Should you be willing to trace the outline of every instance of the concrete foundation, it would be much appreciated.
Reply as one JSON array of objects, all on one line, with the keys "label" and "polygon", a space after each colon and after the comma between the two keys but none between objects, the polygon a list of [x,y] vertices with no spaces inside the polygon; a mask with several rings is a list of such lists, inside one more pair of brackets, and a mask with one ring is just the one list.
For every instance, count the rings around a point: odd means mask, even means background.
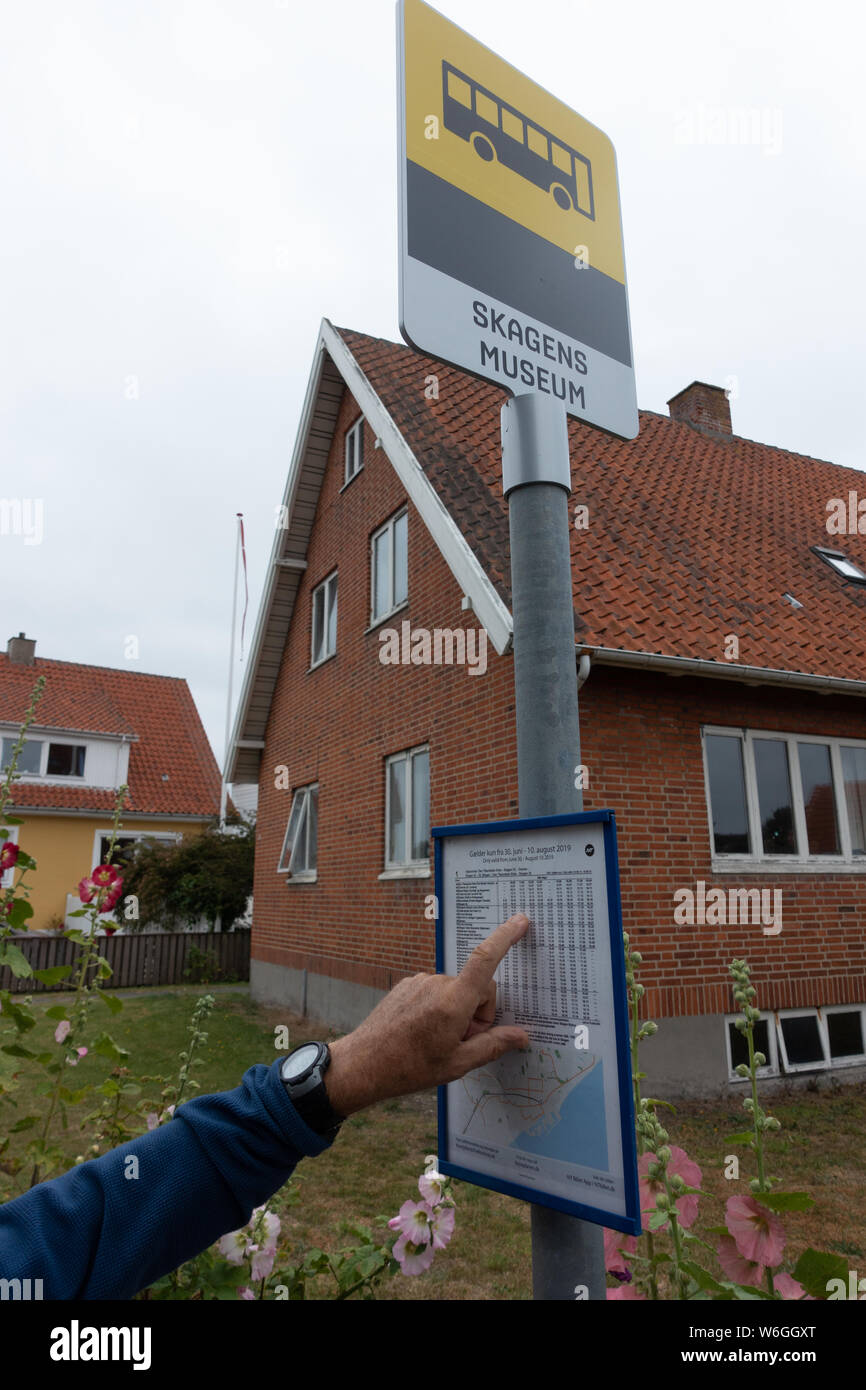
[{"label": "concrete foundation", "polygon": [[[641,1083],[642,1096],[668,1100],[747,1096],[749,1083],[728,1080],[724,1014],[657,1019],[660,1031],[640,1045],[640,1068],[647,1075]],[[360,1024],[384,995],[383,990],[311,972],[253,960],[251,964],[250,991],[252,999],[259,1003],[281,1006],[296,1014],[322,1022],[337,1031],[348,1032]],[[824,1089],[838,1085],[861,1084],[866,1080],[866,1066],[851,1066],[782,1075],[759,1080],[759,1094],[769,1096],[783,1091]]]}]

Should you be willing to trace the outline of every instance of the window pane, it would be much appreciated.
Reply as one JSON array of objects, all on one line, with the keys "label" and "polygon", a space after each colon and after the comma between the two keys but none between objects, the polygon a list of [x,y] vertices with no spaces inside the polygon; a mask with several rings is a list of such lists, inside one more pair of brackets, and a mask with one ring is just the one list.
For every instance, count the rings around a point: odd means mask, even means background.
[{"label": "window pane", "polygon": [[780,740],[754,739],[754,752],[763,848],[766,854],[796,854],[797,850],[793,816],[786,744]]},{"label": "window pane", "polygon": [[312,639],[312,662],[314,663],[320,660],[323,654],[324,620],[324,587],[319,587],[313,594]]},{"label": "window pane", "polygon": [[785,1017],[780,1020],[788,1061],[792,1065],[824,1062],[824,1056],[816,1015],[804,1015],[796,1017]]},{"label": "window pane", "polygon": [[[26,740],[19,755],[16,771],[36,774],[40,772],[42,742],[37,740]],[[4,770],[9,765],[17,738],[3,738],[2,758]]]},{"label": "window pane", "polygon": [[[748,1045],[745,1035],[738,1030],[733,1022],[729,1022],[728,1026],[731,1046],[731,1060],[733,1070],[740,1064],[748,1065],[749,1060],[748,1051]],[[767,1019],[761,1019],[754,1025],[754,1044],[756,1052],[761,1052],[767,1059],[767,1066],[771,1064],[771,1054],[769,1040],[769,1028]]]},{"label": "window pane", "polygon": [[327,655],[336,653],[337,606],[337,581],[335,576],[329,584],[329,602],[327,636]]},{"label": "window pane", "polygon": [[406,600],[408,593],[407,525],[407,514],[404,514],[396,520],[394,527],[394,593],[393,602],[394,606]]},{"label": "window pane", "polygon": [[413,798],[412,821],[412,860],[426,859],[429,854],[429,753],[425,751],[415,755],[412,760],[412,792]]},{"label": "window pane", "polygon": [[706,735],[706,744],[715,853],[750,853],[750,848],[741,739],[729,736]]},{"label": "window pane", "polygon": [[304,794],[300,791],[295,793],[289,819],[283,853],[279,867],[285,869],[291,865],[292,853],[299,830],[304,800]]},{"label": "window pane", "polygon": [[299,806],[298,815],[294,830],[294,837],[289,865],[292,874],[304,872],[306,868],[306,833],[308,810],[308,792],[304,790],[296,793],[296,800]]},{"label": "window pane", "polygon": [[807,831],[808,849],[809,854],[839,854],[840,850],[837,829],[835,802],[829,747],[823,744],[799,743],[798,748]]},{"label": "window pane", "polygon": [[354,452],[354,469],[356,473],[361,467],[363,463],[363,420],[358,425],[355,433]]},{"label": "window pane", "polygon": [[837,1058],[861,1055],[865,1052],[861,1011],[857,1010],[849,1012],[829,1013],[824,1016],[828,1031],[831,1058]]},{"label": "window pane", "polygon": [[845,792],[852,844],[853,853],[860,855],[866,854],[866,749],[846,746],[840,749],[845,787]]},{"label": "window pane", "polygon": [[315,871],[317,866],[317,810],[318,788],[314,788],[308,793],[307,802],[307,850],[304,868],[309,871]]},{"label": "window pane", "polygon": [[378,617],[390,611],[392,605],[390,597],[390,554],[391,532],[389,528],[380,534],[374,542],[374,573],[373,577],[374,599],[373,618]]},{"label": "window pane", "polygon": [[407,765],[407,760],[402,759],[388,764],[389,823],[387,828],[388,840],[388,863],[406,863],[406,819],[404,791]]},{"label": "window pane", "polygon": [[49,744],[47,764],[47,775],[83,775],[83,770],[85,747],[77,746],[58,744]]}]

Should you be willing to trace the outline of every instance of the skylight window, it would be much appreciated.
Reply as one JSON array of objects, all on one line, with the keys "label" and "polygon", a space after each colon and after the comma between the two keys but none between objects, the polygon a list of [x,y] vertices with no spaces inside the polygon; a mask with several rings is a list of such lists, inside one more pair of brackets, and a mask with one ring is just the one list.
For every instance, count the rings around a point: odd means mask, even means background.
[{"label": "skylight window", "polygon": [[866,584],[866,573],[850,560],[841,552],[818,547],[813,547],[814,552],[818,555],[843,578],[855,583]]}]

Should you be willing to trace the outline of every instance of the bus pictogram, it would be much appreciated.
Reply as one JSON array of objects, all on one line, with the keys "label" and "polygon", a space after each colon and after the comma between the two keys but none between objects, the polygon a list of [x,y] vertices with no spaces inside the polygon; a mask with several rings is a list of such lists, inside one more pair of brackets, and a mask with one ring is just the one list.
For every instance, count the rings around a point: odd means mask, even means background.
[{"label": "bus pictogram", "polygon": [[443,115],[445,127],[471,144],[481,159],[490,163],[496,158],[505,166],[551,194],[562,211],[575,210],[595,221],[591,166],[588,158],[443,59]]}]

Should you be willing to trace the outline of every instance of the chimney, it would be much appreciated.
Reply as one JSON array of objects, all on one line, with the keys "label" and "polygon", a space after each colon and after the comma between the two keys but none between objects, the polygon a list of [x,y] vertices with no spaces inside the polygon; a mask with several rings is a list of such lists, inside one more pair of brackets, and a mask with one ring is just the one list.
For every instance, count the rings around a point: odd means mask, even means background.
[{"label": "chimney", "polygon": [[26,638],[22,631],[17,637],[12,637],[8,640],[7,655],[10,663],[30,666],[34,664],[36,640]]},{"label": "chimney", "polygon": [[732,427],[730,407],[727,391],[719,387],[696,381],[668,401],[671,419],[687,424],[703,433],[714,435],[732,435]]}]

